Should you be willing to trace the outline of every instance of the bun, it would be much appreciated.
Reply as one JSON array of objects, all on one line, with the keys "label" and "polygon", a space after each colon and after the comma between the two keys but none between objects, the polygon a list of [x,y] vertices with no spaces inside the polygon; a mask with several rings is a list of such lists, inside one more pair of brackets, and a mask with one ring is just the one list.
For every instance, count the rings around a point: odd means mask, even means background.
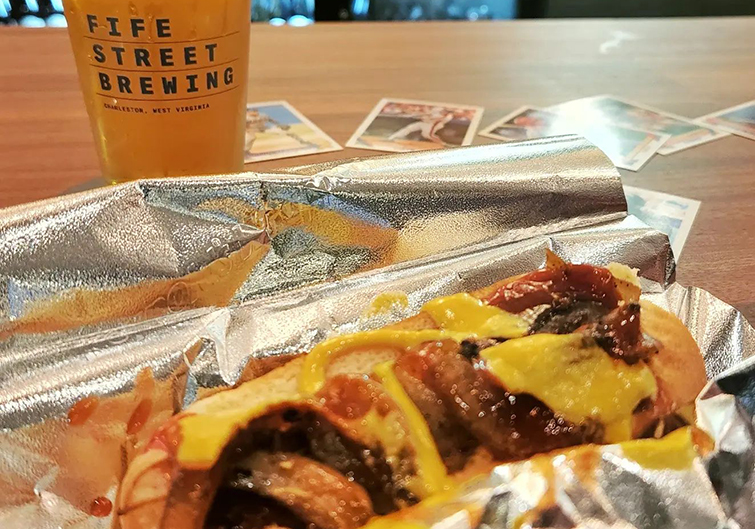
[{"label": "bun", "polygon": [[655,420],[681,411],[692,404],[707,381],[705,363],[698,346],[688,329],[676,316],[647,301],[641,301],[641,325],[642,331],[653,338],[658,343],[658,353],[649,359],[649,366],[655,375],[658,385],[658,394],[651,409],[637,417],[638,419],[635,429],[640,431]]}]

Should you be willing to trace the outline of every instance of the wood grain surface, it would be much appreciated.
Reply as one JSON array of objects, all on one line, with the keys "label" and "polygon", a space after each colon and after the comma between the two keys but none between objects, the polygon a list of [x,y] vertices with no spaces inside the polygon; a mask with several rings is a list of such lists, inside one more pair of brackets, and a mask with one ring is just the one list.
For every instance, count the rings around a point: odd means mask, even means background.
[{"label": "wood grain surface", "polygon": [[[416,98],[485,106],[482,127],[522,105],[545,106],[588,95],[610,93],[692,118],[755,98],[755,18],[559,20],[459,23],[383,23],[319,24],[304,28],[252,26],[249,101],[286,99],[342,144],[346,141],[380,97]],[[66,30],[0,28],[0,207],[54,196],[76,187],[97,184],[99,170]],[[668,156],[656,156],[638,173],[622,172],[626,184],[701,199],[702,205],[680,260],[678,281],[699,286],[741,309],[752,322],[755,317],[755,141],[733,136]],[[260,170],[354,156],[371,156],[379,153],[349,149],[340,152],[247,165],[248,170]],[[474,143],[489,143],[479,136]]]}]

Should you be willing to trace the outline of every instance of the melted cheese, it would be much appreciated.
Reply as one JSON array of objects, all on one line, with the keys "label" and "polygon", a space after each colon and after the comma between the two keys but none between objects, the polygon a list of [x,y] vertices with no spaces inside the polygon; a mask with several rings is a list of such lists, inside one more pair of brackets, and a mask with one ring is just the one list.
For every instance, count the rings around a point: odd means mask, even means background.
[{"label": "melted cheese", "polygon": [[452,484],[447,474],[445,466],[437,450],[436,445],[429,428],[422,414],[407,394],[393,371],[393,362],[388,362],[375,366],[374,371],[380,380],[383,387],[401,411],[408,427],[412,445],[416,454],[416,462],[418,469],[419,483],[410,483],[408,488],[419,497],[423,498],[450,488]]},{"label": "melted cheese", "polygon": [[427,329],[414,331],[382,329],[351,334],[329,339],[314,347],[306,357],[299,379],[299,389],[302,394],[313,395],[322,388],[326,379],[327,366],[340,355],[356,348],[370,345],[394,347],[401,350],[427,342],[448,339],[459,341],[469,338],[501,337],[510,338],[525,336],[529,327],[524,319],[495,307],[488,305],[468,294],[458,294],[435,299],[423,306],[422,311],[429,313],[441,329]]},{"label": "melted cheese", "polygon": [[630,366],[619,360],[614,360],[603,350],[597,346],[584,344],[582,336],[576,334],[564,335],[539,334],[513,340],[485,349],[481,353],[491,373],[500,379],[504,386],[513,393],[527,393],[533,395],[570,422],[577,424],[587,419],[597,420],[606,426],[606,441],[611,442],[623,441],[631,438],[631,424],[632,412],[641,400],[655,396],[657,389],[655,378],[649,368],[643,362]]},{"label": "melted cheese", "polygon": [[665,469],[682,470],[690,467],[698,453],[695,441],[693,437],[693,427],[683,427],[659,439],[644,439],[628,441],[620,444],[624,457],[634,461],[644,468],[653,469]]},{"label": "melted cheese", "polygon": [[529,329],[529,324],[521,317],[485,303],[467,293],[462,293],[432,300],[422,307],[422,311],[428,313],[442,329],[460,332],[468,332],[480,337],[516,338],[526,335]]},{"label": "melted cheese", "polygon": [[224,412],[192,414],[183,415],[178,422],[181,432],[181,438],[190,442],[182,442],[178,444],[177,459],[184,468],[195,469],[210,468],[217,460],[227,443],[238,430],[255,418],[262,416],[269,411],[271,406],[296,401],[295,397],[290,399],[276,398],[258,402],[249,408],[233,409]]}]

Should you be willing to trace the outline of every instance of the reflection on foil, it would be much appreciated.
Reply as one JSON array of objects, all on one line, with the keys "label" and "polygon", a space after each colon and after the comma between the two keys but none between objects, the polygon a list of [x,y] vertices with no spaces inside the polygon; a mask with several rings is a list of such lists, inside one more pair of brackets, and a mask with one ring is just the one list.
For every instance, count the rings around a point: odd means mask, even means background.
[{"label": "reflection on foil", "polygon": [[0,339],[16,334],[53,332],[116,320],[134,317],[145,319],[194,308],[227,305],[269,248],[268,244],[252,241],[232,252],[228,244],[222,249],[212,245],[212,250],[218,252],[210,263],[196,271],[176,279],[147,280],[128,286],[116,289],[71,288],[45,299],[38,299],[28,302],[20,315],[10,320],[0,328]]},{"label": "reflection on foil", "polygon": [[[625,199],[613,193],[619,175],[598,149],[572,136],[506,146],[485,146],[450,152],[400,155],[306,167],[279,175],[246,174],[228,177],[141,181],[48,201],[42,206],[18,206],[0,214],[0,295],[0,350],[27,340],[21,334],[71,330],[154,317],[171,311],[236,303],[273,292],[290,289],[489,240],[511,241],[550,231],[578,227],[619,218],[625,214]],[[568,199],[579,193],[585,200]]]},{"label": "reflection on foil", "polygon": [[678,314],[699,341],[710,376],[724,375],[701,396],[699,423],[716,441],[716,450],[678,470],[644,468],[618,447],[589,448],[586,455],[504,465],[429,509],[418,508],[413,516],[429,527],[501,526],[578,527],[752,527],[754,377],[750,369],[731,370],[755,351],[755,332],[737,311],[703,291],[674,284],[674,264],[667,238],[627,215],[620,180],[604,156],[582,140],[566,137],[525,143],[409,154],[300,167],[278,174],[139,182],[0,212],[0,329],[6,339],[0,343],[0,517],[1,528],[106,528],[114,522],[112,507],[120,477],[135,451],[165,418],[207,394],[264,373],[331,334],[378,327],[411,315],[432,297],[474,289],[542,265],[545,247],[572,261],[604,264],[615,260],[639,269],[646,297]]}]

